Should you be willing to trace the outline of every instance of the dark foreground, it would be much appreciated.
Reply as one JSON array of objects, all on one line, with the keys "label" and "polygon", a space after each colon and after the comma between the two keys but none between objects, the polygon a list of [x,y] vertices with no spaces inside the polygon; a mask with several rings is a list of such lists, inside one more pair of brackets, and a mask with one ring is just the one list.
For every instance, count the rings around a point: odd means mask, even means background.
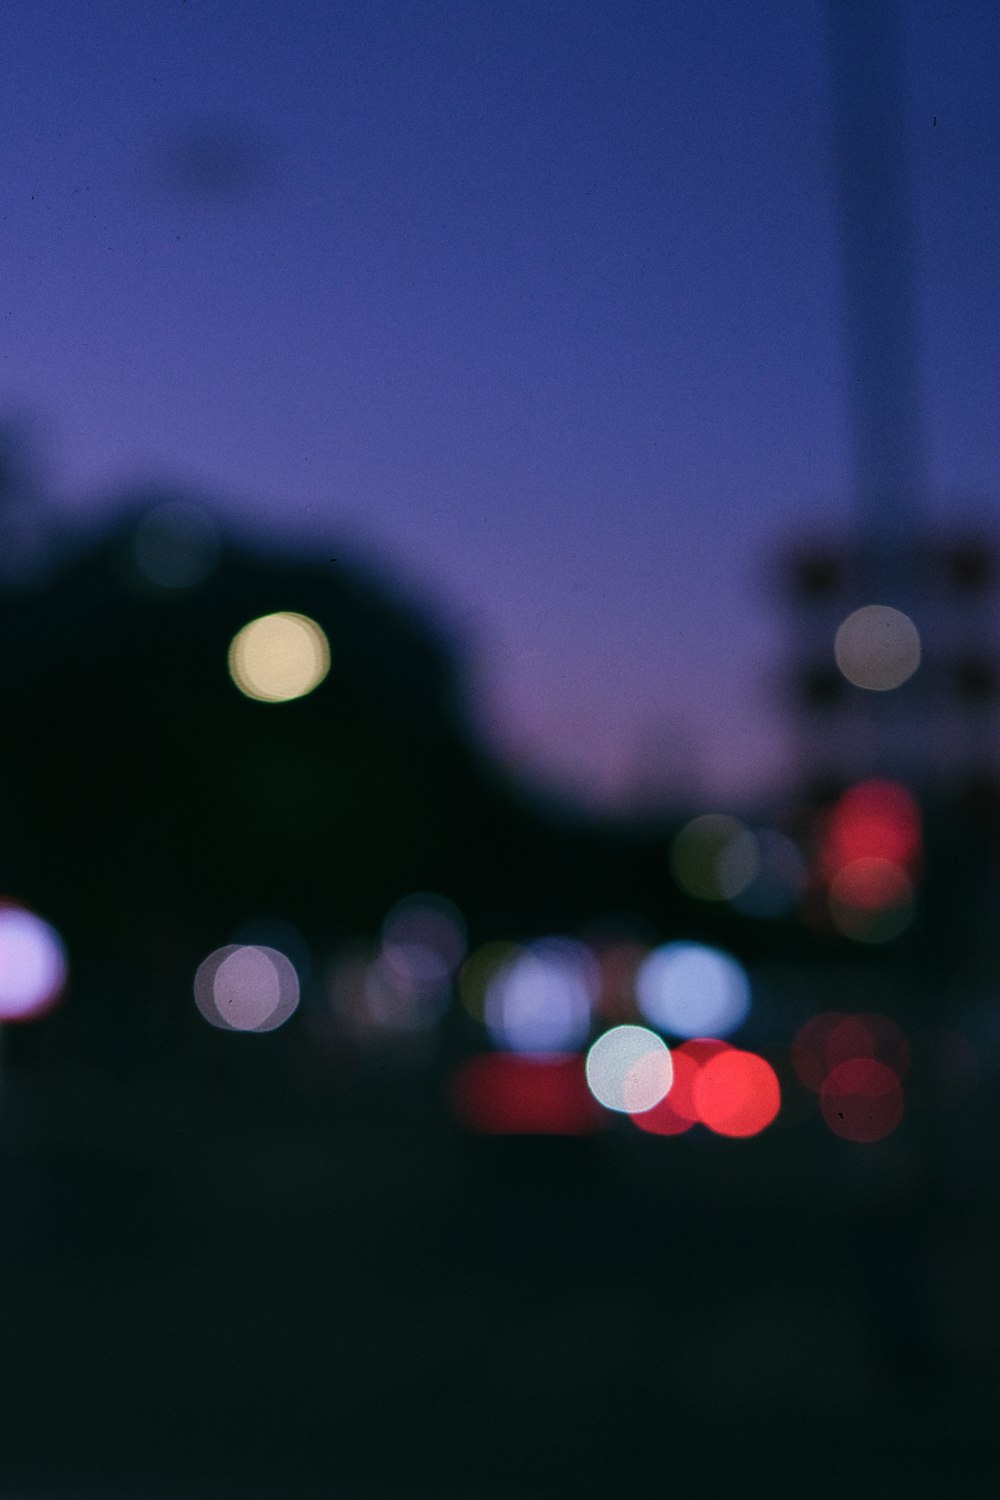
[{"label": "dark foreground", "polygon": [[[993,1496],[1000,1389],[997,1213],[987,1164],[927,1186],[909,1125],[878,1147],[857,1148],[826,1136],[813,1120],[735,1144],[705,1137],[659,1141],[613,1131],[597,1140],[468,1141],[420,1093],[352,1106],[198,1096],[162,1083],[11,1077],[0,1110],[0,1494],[30,1500],[201,1497],[401,1497],[759,1496]],[[949,1127],[959,1162],[964,1132],[981,1142],[990,1124],[982,1099]]]}]

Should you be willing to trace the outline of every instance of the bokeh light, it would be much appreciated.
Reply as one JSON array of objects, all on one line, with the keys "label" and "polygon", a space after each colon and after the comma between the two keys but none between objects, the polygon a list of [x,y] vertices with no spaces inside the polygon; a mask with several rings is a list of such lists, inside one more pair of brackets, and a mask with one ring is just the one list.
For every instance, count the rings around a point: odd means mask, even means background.
[{"label": "bokeh light", "polygon": [[733,898],[733,907],[743,914],[760,918],[776,918],[786,915],[795,907],[806,887],[808,874],[806,860],[794,840],[777,830],[763,829],[754,833],[758,857],[757,872],[747,886]]},{"label": "bokeh light", "polygon": [[825,1057],[827,1068],[831,1070],[843,1062],[859,1058],[875,1059],[890,1067],[900,1081],[908,1075],[911,1062],[911,1048],[906,1036],[898,1024],[889,1017],[877,1012],[866,1012],[844,1017],[828,1034],[825,1041]]},{"label": "bokeh light", "polygon": [[240,925],[232,934],[232,945],[263,947],[277,950],[290,960],[297,974],[300,987],[307,983],[312,971],[312,958],[309,946],[304,936],[297,926],[281,917],[268,915],[254,918]]},{"label": "bokeh light", "polygon": [[330,653],[326,635],[316,622],[301,614],[282,612],[261,617],[250,622],[237,633],[230,646],[228,660],[230,674],[235,685],[246,697],[265,702],[287,702],[309,694],[324,680],[330,668]]},{"label": "bokeh light", "polygon": [[382,958],[389,970],[402,981],[417,988],[435,990],[446,987],[465,956],[467,943],[466,923],[459,909],[446,897],[432,893],[419,893],[404,898],[393,907],[382,924]]},{"label": "bokeh light", "polygon": [[383,954],[365,946],[342,952],[328,965],[326,985],[330,1006],[338,1024],[354,1041],[364,1044],[403,1046],[409,1050],[416,1044],[427,1045],[449,1006],[451,995],[449,986],[414,983],[388,965]]},{"label": "bokeh light", "polygon": [[636,991],[639,1008],[646,1020],[663,1031],[683,1037],[727,1036],[742,1024],[750,1011],[751,991],[747,973],[735,959],[718,949],[693,942],[673,942],[655,949],[641,965],[636,978]]},{"label": "bokeh light", "polygon": [[592,1006],[597,986],[594,960],[586,946],[573,940],[551,938],[538,940],[500,965],[486,986],[484,1018],[491,1037],[499,1047],[525,1054],[565,1053],[584,1046],[590,1033]]},{"label": "bokeh light", "polygon": [[68,969],[64,944],[55,929],[34,913],[14,904],[0,905],[0,1021],[24,1021],[37,1018],[52,1008],[60,998],[67,979]]},{"label": "bokeh light", "polygon": [[844,677],[855,686],[872,691],[887,691],[899,687],[916,672],[921,660],[921,645],[917,628],[907,614],[888,606],[871,604],[855,611],[844,620],[836,633],[834,649],[837,664]]},{"label": "bokeh light", "polygon": [[211,514],[202,507],[185,502],[173,501],[156,506],[139,521],[132,538],[133,557],[137,570],[146,581],[160,588],[175,590],[190,588],[202,582],[215,566],[219,549],[218,526]]},{"label": "bokeh light", "polygon": [[673,1068],[669,1049],[657,1034],[642,1026],[620,1025],[602,1034],[591,1046],[586,1059],[586,1075],[589,1088],[597,1101],[609,1110],[635,1115],[652,1108],[669,1092],[673,1079]]},{"label": "bokeh light", "polygon": [[763,1057],[751,1052],[729,1048],[704,1061],[693,1082],[693,1098],[699,1120],[716,1133],[733,1138],[745,1138],[759,1134],[777,1117],[781,1103],[780,1087],[775,1071]]},{"label": "bokeh light", "polygon": [[701,1067],[711,1058],[729,1049],[729,1044],[719,1039],[700,1038],[686,1041],[672,1049],[673,1079],[669,1092],[650,1109],[632,1116],[634,1123],[644,1132],[656,1135],[675,1135],[684,1133],[700,1120],[694,1098],[694,1085]]},{"label": "bokeh light", "polygon": [[438,979],[416,978],[388,962],[383,953],[365,965],[361,974],[361,1003],[368,1028],[387,1033],[400,1033],[429,1031],[439,1023],[447,1010],[450,999],[449,986]]},{"label": "bokeh light", "polygon": [[888,1066],[872,1058],[856,1058],[840,1064],[832,1070],[823,1083],[820,1095],[820,1102],[823,1118],[833,1133],[846,1140],[859,1143],[871,1143],[885,1138],[899,1125],[904,1113],[903,1091],[898,1077]]},{"label": "bokeh light", "polygon": [[729,1042],[716,1038],[703,1037],[686,1040],[671,1051],[674,1062],[680,1056],[684,1057],[686,1066],[682,1067],[680,1077],[676,1076],[670,1094],[670,1101],[675,1111],[693,1122],[699,1121],[699,1115],[694,1093],[694,1082],[698,1072],[708,1061],[723,1052],[731,1050]]},{"label": "bokeh light", "polygon": [[838,1011],[825,1011],[811,1017],[801,1025],[795,1034],[790,1049],[790,1060],[794,1073],[803,1086],[818,1095],[831,1068],[826,1046],[829,1039],[850,1017],[847,1013]]},{"label": "bokeh light", "polygon": [[683,1053],[680,1047],[672,1051],[673,1078],[670,1090],[647,1110],[629,1113],[638,1128],[649,1135],[672,1136],[685,1133],[693,1127],[697,1117],[690,1105],[694,1082],[700,1067],[694,1058]]},{"label": "bokeh light", "polygon": [[281,1025],[294,1013],[299,1001],[299,980],[294,967],[288,958],[276,949],[259,945],[232,944],[214,951],[198,968],[194,984],[195,999],[201,1014],[213,1025],[223,1029],[250,1032],[268,1032]]},{"label": "bokeh light", "polygon": [[813,1093],[820,1093],[830,1073],[841,1064],[861,1059],[873,1060],[890,1069],[898,1081],[907,1076],[911,1061],[910,1043],[900,1026],[888,1016],[875,1012],[852,1014],[836,1011],[828,1011],[813,1016],[798,1029],[790,1047],[790,1060],[793,1071],[801,1083]]},{"label": "bokeh light", "polygon": [[877,859],[889,862],[907,870],[912,869],[919,857],[922,839],[920,811],[913,796],[904,786],[891,781],[869,780],[858,784],[843,794],[829,814],[822,837],[822,863],[824,876],[830,877],[846,866],[860,860]]},{"label": "bokeh light", "polygon": [[702,900],[720,901],[733,899],[749,886],[758,872],[760,859],[755,839],[749,829],[737,819],[723,814],[705,814],[690,821],[675,835],[670,848],[670,864],[676,883],[688,894]]},{"label": "bokeh light", "polygon": [[491,1053],[468,1058],[459,1068],[452,1082],[452,1103],[459,1121],[468,1129],[478,1133],[506,1135],[585,1135],[603,1127],[607,1118],[598,1107],[588,1087],[582,1057],[577,1055],[531,1058],[505,1053]]},{"label": "bokeh light", "polygon": [[828,901],[831,920],[841,933],[857,941],[876,944],[890,941],[906,930],[913,918],[913,885],[905,870],[892,861],[878,858],[857,859],[841,868],[829,883]]}]

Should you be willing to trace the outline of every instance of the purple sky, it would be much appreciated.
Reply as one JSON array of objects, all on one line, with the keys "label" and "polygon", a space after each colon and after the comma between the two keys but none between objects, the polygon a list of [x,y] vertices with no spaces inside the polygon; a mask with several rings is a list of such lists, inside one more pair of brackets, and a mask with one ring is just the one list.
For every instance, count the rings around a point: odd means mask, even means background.
[{"label": "purple sky", "polygon": [[[851,515],[823,5],[793,0],[388,0],[151,0],[32,0],[0,24],[5,134],[0,286],[0,402],[37,418],[61,502],[87,506],[136,479],[176,481],[210,493],[260,531],[352,538],[383,556],[481,647],[477,693],[496,740],[521,764],[601,796],[620,794],[641,744],[659,744],[663,780],[699,777],[707,796],[726,802],[776,783],[789,756],[772,674],[783,621],[768,596],[767,557],[787,533],[848,525]],[[1000,14],[987,0],[908,0],[906,54],[932,506],[942,513],[995,512],[1000,453],[997,367]],[[208,137],[235,131],[234,157],[213,181]]]}]

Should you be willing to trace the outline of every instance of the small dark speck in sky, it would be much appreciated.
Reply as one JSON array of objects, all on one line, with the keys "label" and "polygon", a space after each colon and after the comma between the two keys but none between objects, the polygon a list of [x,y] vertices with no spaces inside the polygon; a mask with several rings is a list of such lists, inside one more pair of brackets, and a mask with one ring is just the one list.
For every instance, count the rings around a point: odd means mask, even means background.
[{"label": "small dark speck in sky", "polygon": [[254,132],[245,126],[207,123],[192,127],[179,136],[167,149],[165,164],[167,182],[174,190],[204,198],[242,198],[252,195],[262,184],[264,175],[262,147]]}]

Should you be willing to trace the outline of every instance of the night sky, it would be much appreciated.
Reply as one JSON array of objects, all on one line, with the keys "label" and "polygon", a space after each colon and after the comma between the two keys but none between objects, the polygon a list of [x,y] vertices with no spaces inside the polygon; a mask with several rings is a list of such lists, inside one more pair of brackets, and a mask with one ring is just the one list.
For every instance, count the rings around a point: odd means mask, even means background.
[{"label": "night sky", "polygon": [[[39,0],[9,8],[0,29],[4,155],[0,291],[0,404],[35,420],[58,504],[91,509],[136,480],[178,485],[212,497],[263,534],[341,541],[381,558],[449,620],[476,653],[479,713],[517,764],[599,797],[622,795],[641,747],[656,744],[663,781],[730,803],[776,785],[789,758],[774,676],[784,621],[769,592],[768,560],[783,537],[851,524],[851,469],[845,407],[824,5],[795,0],[388,0],[151,0]],[[1000,450],[996,345],[1000,249],[1000,12],[985,0],[904,5],[930,507],[936,514],[996,514]]]}]

